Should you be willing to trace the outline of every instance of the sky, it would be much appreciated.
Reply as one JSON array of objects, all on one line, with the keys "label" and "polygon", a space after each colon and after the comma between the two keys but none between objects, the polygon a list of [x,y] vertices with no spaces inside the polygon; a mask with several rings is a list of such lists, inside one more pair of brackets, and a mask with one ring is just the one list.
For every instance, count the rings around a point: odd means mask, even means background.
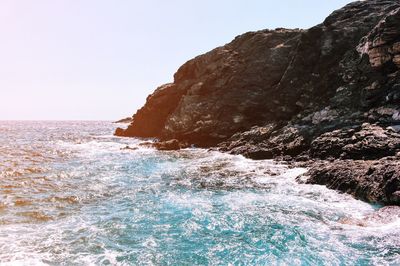
[{"label": "sky", "polygon": [[245,32],[277,27],[296,28],[308,28],[320,23],[332,12],[350,2],[345,0],[205,0],[197,1],[191,0],[44,0],[0,0],[0,120],[114,120],[130,116],[145,103],[146,97],[160,85],[173,81],[173,75],[179,67],[189,59],[229,42],[236,36]]}]

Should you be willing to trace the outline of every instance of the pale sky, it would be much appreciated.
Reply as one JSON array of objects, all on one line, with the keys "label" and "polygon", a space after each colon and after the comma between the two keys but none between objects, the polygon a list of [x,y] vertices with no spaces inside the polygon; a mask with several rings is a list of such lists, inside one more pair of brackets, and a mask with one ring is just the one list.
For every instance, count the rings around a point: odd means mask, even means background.
[{"label": "pale sky", "polygon": [[204,0],[198,1],[180,0],[0,0],[0,120],[114,120],[132,115],[139,108],[144,104],[146,97],[160,85],[172,81],[173,75],[179,66],[195,56],[231,41],[234,37],[245,32],[268,28],[273,29],[278,27],[295,28],[308,28],[322,22],[331,12],[352,1],[345,0]]}]

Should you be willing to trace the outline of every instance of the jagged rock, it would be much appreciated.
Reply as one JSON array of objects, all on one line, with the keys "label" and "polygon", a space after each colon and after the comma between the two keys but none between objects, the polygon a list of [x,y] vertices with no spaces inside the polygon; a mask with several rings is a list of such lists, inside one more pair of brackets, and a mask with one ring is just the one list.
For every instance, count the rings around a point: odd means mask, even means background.
[{"label": "jagged rock", "polygon": [[364,41],[360,44],[359,49],[362,53],[368,54],[370,63],[373,67],[380,68],[384,67],[385,65],[389,68],[396,69],[395,66],[400,69],[400,64],[399,60],[400,56],[400,40],[399,36],[400,32],[400,10],[399,8],[389,13],[384,19],[380,21],[378,25],[365,37]]},{"label": "jagged rock", "polygon": [[255,127],[248,131],[234,135],[233,137],[226,142],[219,144],[220,150],[223,151],[227,151],[233,154],[241,154],[249,158],[256,159],[270,159],[285,155],[296,156],[307,150],[307,143],[305,134],[301,128],[294,126],[290,127],[290,126],[281,128],[280,130],[275,131],[273,130],[279,126],[273,124],[266,127]]},{"label": "jagged rock", "polygon": [[308,178],[306,183],[325,185],[329,188],[337,190],[354,195],[356,197],[370,202],[393,205],[400,205],[400,165],[399,158],[386,159],[371,161],[343,160],[338,160],[331,163],[322,162],[314,164],[307,174]]},{"label": "jagged rock", "polygon": [[392,128],[383,128],[379,126],[365,123],[361,127],[349,128],[345,128],[325,133],[313,140],[311,144],[310,153],[313,158],[320,158],[324,159],[329,157],[338,158],[367,159],[375,159],[387,156],[394,156],[399,149],[400,151],[400,135]]}]

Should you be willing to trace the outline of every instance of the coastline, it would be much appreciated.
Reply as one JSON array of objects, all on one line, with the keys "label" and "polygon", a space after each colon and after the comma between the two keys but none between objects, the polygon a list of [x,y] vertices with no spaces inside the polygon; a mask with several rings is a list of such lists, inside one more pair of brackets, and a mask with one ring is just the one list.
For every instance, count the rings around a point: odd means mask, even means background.
[{"label": "coastline", "polygon": [[160,139],[154,146],[161,150],[174,150],[192,146],[214,149],[255,159],[280,159],[307,165],[310,169],[308,183],[321,184],[364,200],[385,205],[400,205],[400,167],[398,162],[400,151],[400,3],[393,0],[387,1],[368,0],[354,2],[334,12],[322,23],[306,30],[281,28],[246,33],[235,38],[232,42],[192,59],[179,68],[174,77],[174,82],[160,86],[148,97],[145,105],[136,112],[130,125],[125,129],[118,128],[114,134],[118,136]]}]

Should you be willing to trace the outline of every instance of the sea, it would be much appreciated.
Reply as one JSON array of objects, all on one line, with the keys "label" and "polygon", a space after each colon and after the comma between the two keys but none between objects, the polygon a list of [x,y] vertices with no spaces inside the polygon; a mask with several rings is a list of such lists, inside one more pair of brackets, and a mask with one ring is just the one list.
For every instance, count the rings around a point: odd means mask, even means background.
[{"label": "sea", "polygon": [[112,136],[117,125],[106,121],[2,121],[0,125],[0,265],[400,265],[400,221],[362,225],[346,221],[358,221],[382,206],[372,205],[318,185],[300,184],[295,179],[308,169],[292,167],[288,164],[267,160],[254,161],[243,157],[193,147],[178,151],[158,151],[143,144],[146,140]]}]

